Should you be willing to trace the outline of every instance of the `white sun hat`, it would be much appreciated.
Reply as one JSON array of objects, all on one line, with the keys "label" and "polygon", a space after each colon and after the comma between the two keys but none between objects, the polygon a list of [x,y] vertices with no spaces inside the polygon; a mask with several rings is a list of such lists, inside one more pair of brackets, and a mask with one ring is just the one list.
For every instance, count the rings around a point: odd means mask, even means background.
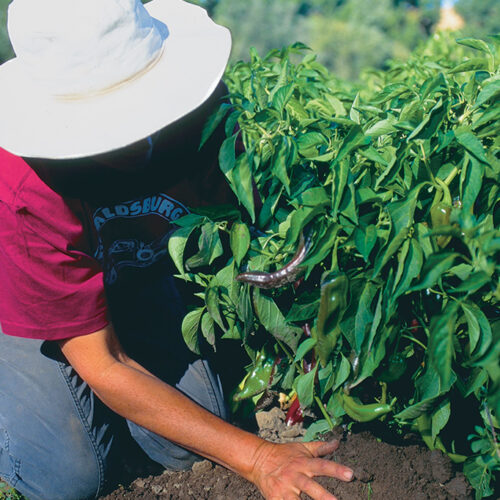
[{"label": "white sun hat", "polygon": [[227,29],[214,23],[204,9],[181,0],[155,0],[143,6],[139,0],[13,0],[8,10],[8,31],[16,57],[0,66],[0,147],[18,156],[55,159],[67,159],[91,156],[120,148],[147,137],[198,107],[213,93],[223,75],[231,50],[231,35]]}]

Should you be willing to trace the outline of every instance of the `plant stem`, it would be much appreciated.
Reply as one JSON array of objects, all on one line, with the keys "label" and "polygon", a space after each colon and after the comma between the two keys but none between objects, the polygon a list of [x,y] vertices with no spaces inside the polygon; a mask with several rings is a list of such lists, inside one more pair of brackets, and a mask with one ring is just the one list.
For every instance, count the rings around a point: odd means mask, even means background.
[{"label": "plant stem", "polygon": [[426,156],[425,151],[423,144],[423,142],[420,142],[420,147],[422,154],[422,158],[424,162],[424,164],[431,180],[434,182],[435,180],[435,178],[432,172]]},{"label": "plant stem", "polygon": [[422,343],[418,340],[408,335],[401,335],[402,338],[405,338],[412,341],[421,347],[425,350],[427,350],[427,347]]},{"label": "plant stem", "polygon": [[498,443],[494,425],[493,426],[493,422],[490,410],[488,406],[485,401],[484,405],[485,411],[488,421],[492,435],[495,446],[495,450],[498,457],[499,459],[500,457],[500,449]]},{"label": "plant stem", "polygon": [[446,179],[445,178],[444,183],[448,186],[449,186],[458,173],[459,171],[457,167],[454,167],[454,168],[450,173]]},{"label": "plant stem", "polygon": [[333,430],[334,426],[334,425],[331,419],[318,396],[315,396],[314,398],[323,416],[327,422],[330,428],[330,430]]}]

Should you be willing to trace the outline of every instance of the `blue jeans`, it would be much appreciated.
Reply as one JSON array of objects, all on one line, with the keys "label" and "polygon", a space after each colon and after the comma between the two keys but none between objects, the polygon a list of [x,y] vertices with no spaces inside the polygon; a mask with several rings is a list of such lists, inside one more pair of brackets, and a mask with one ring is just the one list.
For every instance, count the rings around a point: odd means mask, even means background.
[{"label": "blue jeans", "polygon": [[[190,467],[199,457],[150,431],[120,417],[105,406],[67,363],[54,343],[6,336],[0,331],[0,476],[31,500],[79,500],[97,498],[118,479],[116,470],[122,442],[132,437],[151,459],[170,469],[179,470]],[[174,349],[169,341],[168,352],[164,353],[163,366],[169,366],[169,352],[175,369],[172,373],[166,370],[158,375],[217,416],[227,418],[219,377],[212,372],[207,361],[194,358],[180,341]]]}]

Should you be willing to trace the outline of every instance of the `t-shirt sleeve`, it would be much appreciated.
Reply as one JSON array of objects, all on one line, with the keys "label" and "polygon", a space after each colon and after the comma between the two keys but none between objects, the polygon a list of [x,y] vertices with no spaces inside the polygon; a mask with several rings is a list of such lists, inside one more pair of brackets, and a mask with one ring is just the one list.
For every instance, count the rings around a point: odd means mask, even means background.
[{"label": "t-shirt sleeve", "polygon": [[3,332],[8,335],[48,340],[58,340],[92,333],[105,327],[108,323],[107,310],[101,269],[97,261],[86,252],[87,235],[83,219],[77,216],[62,199],[48,190],[30,190],[29,184],[26,188],[25,197],[30,198],[30,203],[19,203],[14,205],[0,201],[0,311],[0,322]]}]

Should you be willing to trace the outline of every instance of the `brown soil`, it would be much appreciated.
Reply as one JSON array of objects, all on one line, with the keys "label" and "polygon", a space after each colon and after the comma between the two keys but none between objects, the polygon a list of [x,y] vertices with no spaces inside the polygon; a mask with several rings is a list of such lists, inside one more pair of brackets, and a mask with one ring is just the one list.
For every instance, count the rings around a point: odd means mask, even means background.
[{"label": "brown soil", "polygon": [[[457,471],[447,457],[438,451],[431,451],[415,443],[390,444],[383,442],[367,430],[345,434],[340,430],[335,437],[341,438],[341,446],[329,459],[348,465],[355,471],[355,479],[349,484],[330,478],[318,478],[318,481],[341,500],[464,500],[473,498],[472,491],[463,474]],[[141,477],[119,488],[99,500],[185,500],[262,500],[262,497],[253,485],[229,471],[208,461],[202,461],[195,464],[191,470],[182,472],[159,471],[146,477]],[[301,426],[285,427],[283,411],[276,409],[258,414],[259,433],[265,438],[281,442],[299,439],[303,432]]]}]

